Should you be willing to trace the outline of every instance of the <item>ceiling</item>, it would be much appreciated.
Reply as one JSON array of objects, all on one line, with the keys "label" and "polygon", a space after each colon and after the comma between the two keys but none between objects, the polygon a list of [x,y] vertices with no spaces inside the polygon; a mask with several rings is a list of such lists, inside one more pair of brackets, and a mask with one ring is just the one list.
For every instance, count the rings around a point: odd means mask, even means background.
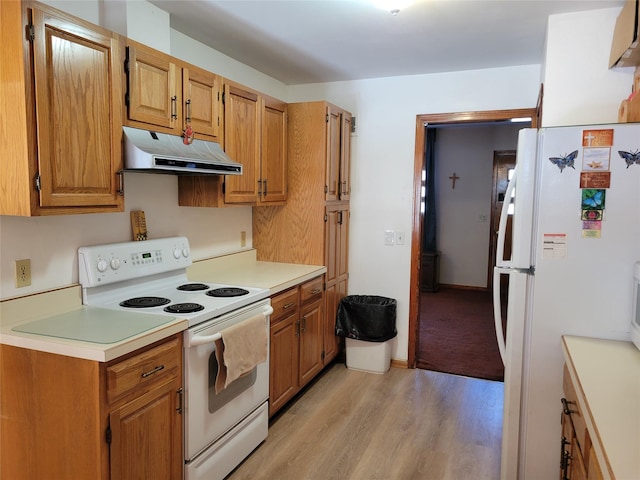
[{"label": "ceiling", "polygon": [[395,15],[374,6],[369,0],[150,0],[153,4],[170,13],[171,27],[233,58],[289,85],[444,72],[542,63],[548,15],[587,10],[621,7],[625,0],[418,0]]}]

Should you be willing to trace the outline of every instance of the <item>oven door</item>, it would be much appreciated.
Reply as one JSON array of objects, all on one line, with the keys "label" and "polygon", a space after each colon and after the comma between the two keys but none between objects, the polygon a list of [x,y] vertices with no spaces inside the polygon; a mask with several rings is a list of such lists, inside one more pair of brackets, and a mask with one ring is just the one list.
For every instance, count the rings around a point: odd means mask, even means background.
[{"label": "oven door", "polygon": [[272,311],[269,298],[204,323],[194,326],[186,331],[184,344],[185,352],[184,360],[185,376],[185,457],[187,462],[192,460],[267,400],[269,387],[269,360],[258,365],[248,374],[234,381],[217,395],[215,391],[215,380],[218,368],[215,352],[215,341],[201,344],[203,337],[211,337],[228,327],[261,313],[266,315],[265,329],[268,329],[269,316]]}]

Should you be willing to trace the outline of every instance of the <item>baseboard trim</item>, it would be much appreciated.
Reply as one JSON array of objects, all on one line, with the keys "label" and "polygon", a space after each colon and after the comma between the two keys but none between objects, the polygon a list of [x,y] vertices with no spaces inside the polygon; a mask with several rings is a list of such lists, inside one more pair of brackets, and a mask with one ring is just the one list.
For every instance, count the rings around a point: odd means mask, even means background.
[{"label": "baseboard trim", "polygon": [[489,287],[468,286],[464,285],[446,284],[440,284],[441,289],[442,287],[454,289],[465,290],[481,291],[484,292],[489,291]]},{"label": "baseboard trim", "polygon": [[408,362],[407,360],[403,360],[391,359],[391,367],[396,368],[401,368],[408,369]]}]

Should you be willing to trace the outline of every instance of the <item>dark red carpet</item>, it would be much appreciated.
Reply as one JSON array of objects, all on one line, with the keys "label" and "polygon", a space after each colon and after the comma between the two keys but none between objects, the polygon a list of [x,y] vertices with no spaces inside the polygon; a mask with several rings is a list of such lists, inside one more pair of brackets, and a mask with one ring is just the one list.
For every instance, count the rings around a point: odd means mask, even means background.
[{"label": "dark red carpet", "polygon": [[421,293],[417,362],[418,368],[478,378],[503,381],[504,371],[496,341],[491,292],[441,287],[437,293]]}]

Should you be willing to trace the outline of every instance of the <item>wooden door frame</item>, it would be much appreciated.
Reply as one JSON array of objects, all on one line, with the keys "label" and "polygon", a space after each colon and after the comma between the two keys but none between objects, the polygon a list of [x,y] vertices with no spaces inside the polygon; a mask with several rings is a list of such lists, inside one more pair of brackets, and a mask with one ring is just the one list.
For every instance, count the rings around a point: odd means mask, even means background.
[{"label": "wooden door frame", "polygon": [[410,296],[408,334],[408,355],[407,366],[414,369],[416,365],[416,352],[418,332],[418,322],[420,303],[420,260],[422,252],[422,223],[421,204],[422,172],[425,155],[425,126],[429,124],[471,124],[475,123],[504,121],[512,118],[531,117],[531,128],[537,128],[539,124],[539,108],[500,110],[431,114],[416,115],[414,170],[413,195],[414,199],[411,246]]}]

